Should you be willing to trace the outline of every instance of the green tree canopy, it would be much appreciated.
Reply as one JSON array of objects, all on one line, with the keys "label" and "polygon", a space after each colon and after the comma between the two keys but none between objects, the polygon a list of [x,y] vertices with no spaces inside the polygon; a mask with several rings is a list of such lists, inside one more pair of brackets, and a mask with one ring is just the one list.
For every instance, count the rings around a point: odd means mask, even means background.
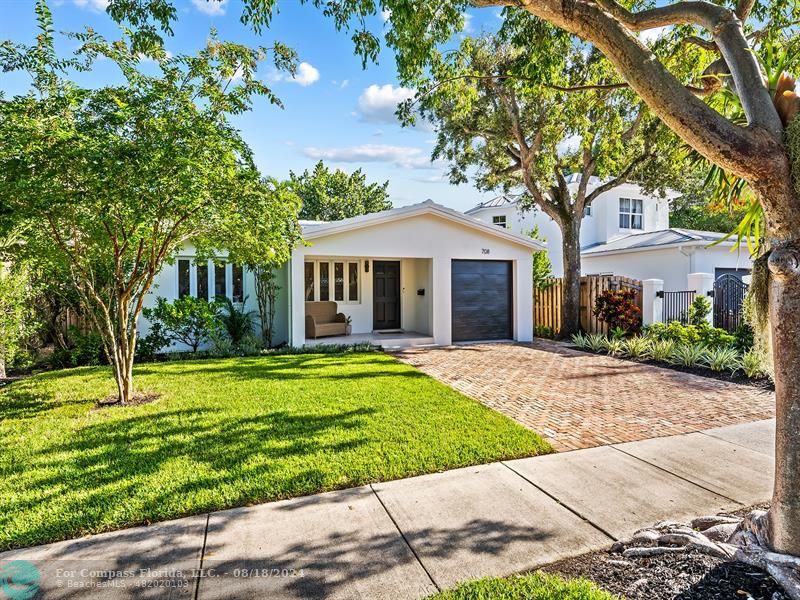
[{"label": "green tree canopy", "polygon": [[350,174],[338,169],[331,171],[320,160],[311,172],[305,170],[300,176],[290,171],[290,185],[302,202],[299,218],[310,220],[333,221],[388,209],[392,207],[387,190],[389,182],[380,183],[367,183],[365,174],[359,169]]},{"label": "green tree canopy", "polygon": [[[296,197],[276,192],[276,186],[262,180],[248,147],[228,117],[248,110],[258,95],[278,101],[254,73],[259,62],[269,54],[266,48],[253,49],[217,40],[213,32],[206,47],[195,56],[169,57],[162,49],[154,52],[159,73],[149,76],[140,70],[141,57],[126,39],[110,42],[91,30],[70,36],[81,44],[74,57],[62,60],[56,53],[50,13],[44,0],[36,4],[40,33],[32,47],[3,42],[0,46],[0,64],[4,70],[25,70],[33,77],[31,92],[0,101],[0,194],[8,208],[2,223],[15,226],[24,236],[23,253],[42,262],[43,257],[68,274],[103,341],[114,368],[121,402],[131,399],[132,367],[137,334],[137,321],[155,276],[183,245],[192,243],[204,256],[223,248],[230,249],[229,261],[245,262],[257,254],[265,262],[279,264],[287,259],[298,237]],[[124,82],[89,90],[67,79],[69,69],[88,69],[100,55],[118,65]],[[275,55],[274,66],[285,67],[284,57]]]}]

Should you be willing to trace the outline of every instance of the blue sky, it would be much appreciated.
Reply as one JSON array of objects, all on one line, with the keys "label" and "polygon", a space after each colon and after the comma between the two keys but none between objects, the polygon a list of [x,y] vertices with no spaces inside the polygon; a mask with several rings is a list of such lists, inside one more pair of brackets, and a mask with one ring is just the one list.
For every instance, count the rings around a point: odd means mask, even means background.
[{"label": "blue sky", "polygon": [[[255,154],[262,173],[282,179],[287,178],[290,170],[301,172],[321,158],[328,164],[351,172],[361,167],[370,181],[389,181],[389,192],[396,207],[429,199],[463,211],[492,195],[480,194],[470,185],[452,186],[447,182],[442,165],[431,165],[429,160],[434,136],[429,130],[401,128],[393,115],[396,103],[411,92],[398,86],[393,54],[384,50],[377,65],[371,63],[364,71],[347,34],[336,32],[331,22],[310,6],[291,0],[279,1],[281,12],[259,37],[238,21],[241,13],[239,0],[227,0],[221,6],[207,4],[205,0],[175,0],[180,16],[174,27],[175,36],[166,41],[167,50],[174,54],[194,52],[204,44],[210,28],[217,27],[221,39],[268,47],[276,39],[296,49],[302,64],[296,80],[279,79],[265,63],[262,75],[286,105],[283,110],[264,101],[236,122]],[[50,0],[57,31],[77,31],[88,25],[109,37],[118,37],[119,29],[103,11],[104,0]],[[32,0],[0,0],[4,14],[0,24],[0,38],[31,44],[36,34]],[[467,33],[498,27],[497,10],[473,10],[467,19]],[[101,63],[81,82],[98,86],[115,78],[114,65]],[[0,86],[7,95],[25,90],[26,80],[21,74],[0,74]],[[380,31],[384,21],[377,15],[371,25],[374,31]],[[75,42],[64,41],[62,47],[66,53]]]}]

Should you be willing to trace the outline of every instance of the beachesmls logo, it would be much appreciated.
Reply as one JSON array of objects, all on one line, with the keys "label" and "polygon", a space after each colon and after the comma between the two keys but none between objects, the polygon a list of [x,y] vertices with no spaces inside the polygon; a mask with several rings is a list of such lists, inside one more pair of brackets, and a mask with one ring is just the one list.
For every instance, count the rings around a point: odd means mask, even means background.
[{"label": "beachesmls logo", "polygon": [[31,562],[23,560],[13,560],[0,565],[0,598],[3,594],[10,600],[29,600],[35,596],[39,590],[40,573],[37,567]]}]

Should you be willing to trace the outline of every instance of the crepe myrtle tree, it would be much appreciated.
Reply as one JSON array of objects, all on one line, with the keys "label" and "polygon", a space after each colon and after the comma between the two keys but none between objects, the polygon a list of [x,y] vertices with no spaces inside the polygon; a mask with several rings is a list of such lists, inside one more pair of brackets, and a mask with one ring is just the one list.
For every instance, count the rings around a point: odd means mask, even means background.
[{"label": "crepe myrtle tree", "polygon": [[[381,41],[369,27],[381,27],[387,44],[394,50],[401,81],[412,81],[428,67],[437,47],[448,43],[455,32],[464,28],[464,11],[469,8],[502,9],[501,29],[520,29],[519,24],[531,19],[546,21],[591,43],[613,64],[621,85],[629,85],[646,106],[691,148],[712,164],[747,183],[763,211],[768,259],[768,299],[775,372],[776,402],[775,486],[769,512],[749,521],[752,548],[742,548],[743,558],[757,563],[760,557],[781,580],[793,598],[800,598],[796,558],[800,556],[800,368],[800,214],[800,104],[791,75],[796,66],[786,65],[787,73],[766,81],[758,60],[759,51],[769,42],[783,38],[785,48],[798,47],[800,4],[795,0],[666,0],[658,5],[612,0],[471,0],[311,0],[330,17],[337,28],[349,33],[364,62],[377,59]],[[158,32],[167,31],[176,14],[172,0],[111,0],[108,10],[112,16],[158,38]],[[672,69],[669,63],[645,44],[639,34],[655,32],[666,27],[675,46],[690,47],[697,54],[692,68],[686,74]],[[280,0],[243,0],[242,21],[258,31],[267,26]],[[714,105],[713,99],[720,94],[734,95],[743,110],[737,119]],[[389,16],[386,25],[368,17],[381,11]],[[784,566],[763,548],[783,555]]]},{"label": "crepe myrtle tree", "polygon": [[[545,25],[533,33],[551,48],[545,85],[528,75],[534,56],[500,36],[463,39],[457,52],[450,52],[434,63],[430,71],[413,83],[420,92],[400,108],[405,121],[413,121],[417,114],[434,125],[438,137],[431,158],[448,160],[451,184],[466,183],[473,172],[478,189],[512,192],[521,188],[520,205],[523,210],[541,210],[559,226],[562,238],[564,292],[561,333],[568,337],[580,329],[581,226],[587,210],[598,196],[630,180],[648,180],[648,185],[663,188],[678,144],[676,138],[649,113],[631,90],[603,84],[613,76],[609,63],[597,51]],[[577,188],[571,190],[566,178],[571,172],[580,176]],[[586,89],[580,93],[566,93],[578,85]],[[588,187],[592,176],[600,179],[599,185]]]},{"label": "crepe myrtle tree", "polygon": [[[191,243],[210,256],[216,248],[229,248],[231,262],[256,252],[274,262],[285,261],[298,235],[296,220],[297,203],[286,202],[259,176],[249,149],[228,119],[247,110],[257,96],[278,101],[255,76],[257,64],[271,52],[219,41],[212,32],[206,47],[195,56],[168,56],[164,50],[154,49],[155,68],[142,69],[142,58],[125,39],[109,42],[91,30],[70,36],[80,44],[75,56],[62,60],[56,53],[50,13],[44,0],[36,5],[40,33],[34,46],[0,43],[0,63],[4,71],[25,70],[33,80],[31,92],[0,101],[0,195],[7,205],[6,220],[26,233],[21,247],[30,255],[48,256],[53,263],[62,265],[79,294],[82,307],[101,336],[112,365],[120,403],[130,402],[133,394],[133,364],[137,335],[137,322],[156,275],[184,244]],[[120,68],[122,83],[91,89],[82,87],[66,78],[71,69],[86,70],[102,55]],[[292,55],[273,53],[275,67],[292,69]]]}]

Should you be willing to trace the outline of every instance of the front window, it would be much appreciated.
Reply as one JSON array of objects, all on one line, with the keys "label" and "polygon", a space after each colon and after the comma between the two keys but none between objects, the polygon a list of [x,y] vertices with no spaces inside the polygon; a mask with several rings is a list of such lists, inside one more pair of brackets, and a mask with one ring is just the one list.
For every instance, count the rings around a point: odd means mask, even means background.
[{"label": "front window", "polygon": [[208,263],[204,263],[196,265],[197,287],[196,297],[200,299],[208,301],[209,297],[208,296],[209,288],[208,283],[209,276]]},{"label": "front window", "polygon": [[592,212],[591,209],[591,205],[587,206],[585,206],[584,211],[584,217],[591,217]]},{"label": "front window", "polygon": [[304,264],[305,284],[305,297],[306,301],[314,301],[315,296],[314,291],[314,262],[307,262]]},{"label": "front window", "polygon": [[503,228],[507,227],[506,215],[500,215],[498,216],[493,216],[492,219],[492,223]]},{"label": "front window", "polygon": [[232,267],[232,298],[233,302],[242,303],[244,300],[244,286],[243,269],[242,265],[234,265]]},{"label": "front window", "polygon": [[642,199],[620,198],[619,225],[621,229],[632,229],[643,230],[643,203]]},{"label": "front window", "polygon": [[214,271],[214,286],[215,296],[220,297],[226,296],[227,287],[226,284],[226,267],[225,262],[221,264],[215,264]]},{"label": "front window", "polygon": [[187,259],[180,259],[178,262],[178,297],[182,298],[190,294],[190,261]]},{"label": "front window", "polygon": [[304,264],[305,301],[314,301],[316,297],[321,301],[333,300],[337,302],[348,303],[359,303],[359,286],[360,282],[359,271],[360,263],[356,261],[349,262],[341,261],[309,261]]}]

